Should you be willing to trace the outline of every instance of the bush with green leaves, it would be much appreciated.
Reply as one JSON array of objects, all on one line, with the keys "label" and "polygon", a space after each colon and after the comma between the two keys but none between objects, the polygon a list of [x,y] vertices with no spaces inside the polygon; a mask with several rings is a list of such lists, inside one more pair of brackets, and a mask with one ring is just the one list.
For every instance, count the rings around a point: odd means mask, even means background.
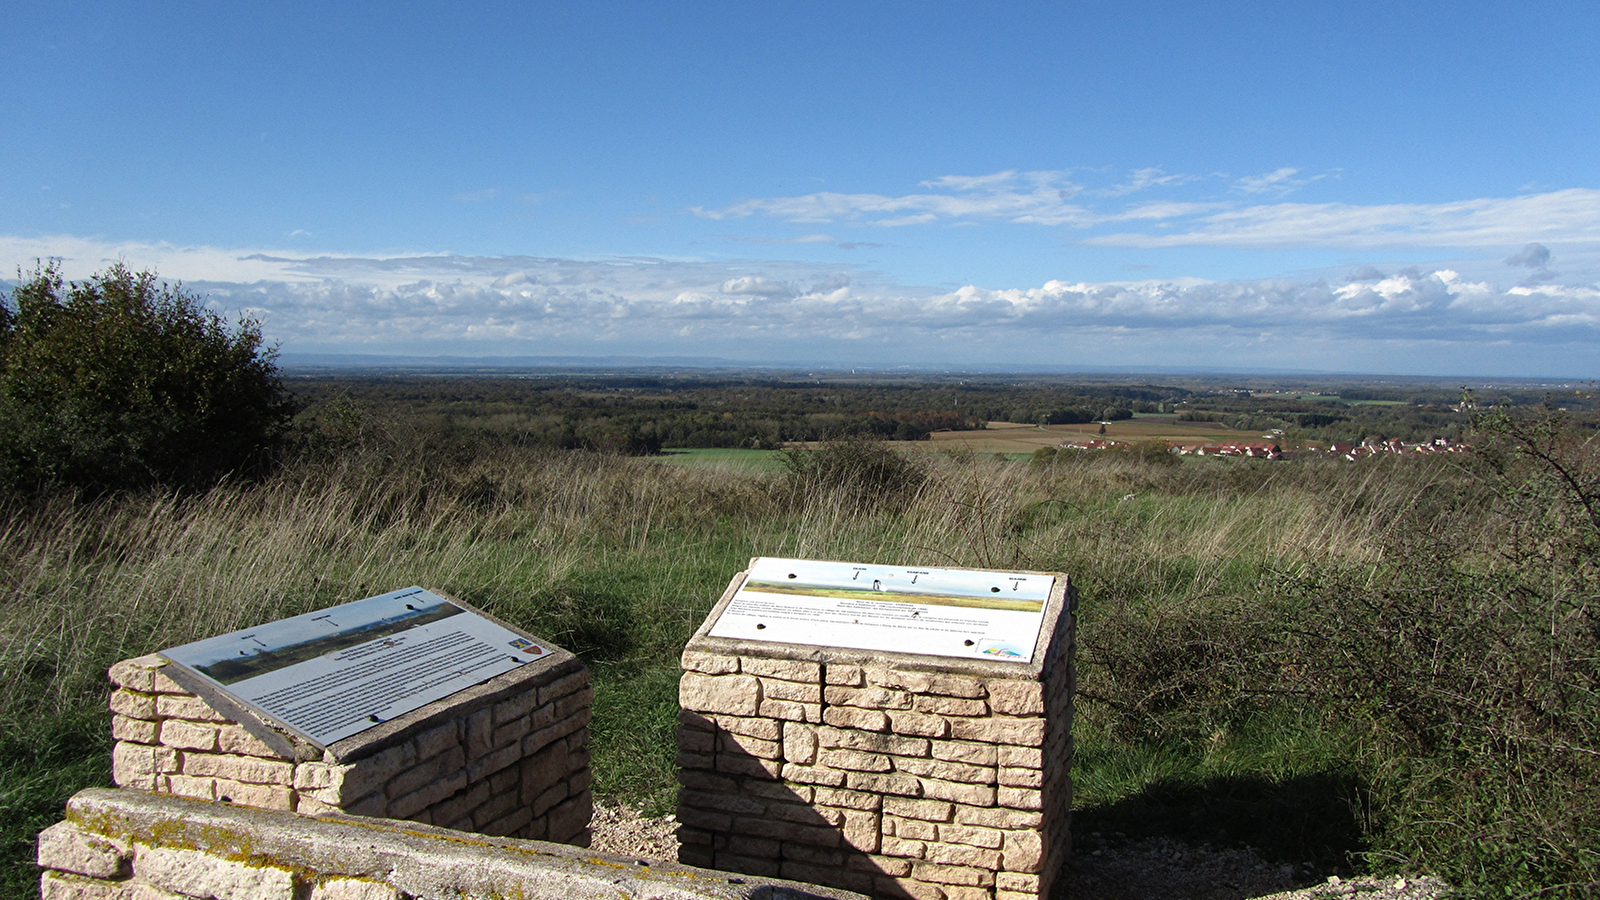
[{"label": "bush with green leaves", "polygon": [[40,264],[0,304],[0,485],[25,491],[52,484],[98,492],[147,486],[198,487],[266,465],[287,431],[294,408],[276,367],[274,350],[265,347],[257,324],[247,319],[230,328],[196,296],[160,281],[150,271],[135,273],[119,263],[82,282],[66,282],[55,263]]}]

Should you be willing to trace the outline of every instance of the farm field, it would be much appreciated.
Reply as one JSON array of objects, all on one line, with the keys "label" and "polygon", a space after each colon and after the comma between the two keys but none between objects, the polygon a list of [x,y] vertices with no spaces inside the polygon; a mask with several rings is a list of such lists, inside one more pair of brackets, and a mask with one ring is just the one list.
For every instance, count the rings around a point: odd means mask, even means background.
[{"label": "farm field", "polygon": [[[1114,441],[1130,442],[1160,440],[1170,443],[1209,442],[1262,439],[1260,432],[1243,432],[1215,422],[1181,422],[1172,416],[1149,416],[1107,423],[1104,435],[1099,433],[1100,425],[1096,423],[1061,425],[1033,425],[1005,422],[989,422],[984,430],[935,432],[928,438],[934,447],[962,446],[978,453],[1028,453],[1043,447],[1055,447],[1067,441],[1099,438]],[[897,445],[904,449],[914,449],[914,443],[908,442]]]}]

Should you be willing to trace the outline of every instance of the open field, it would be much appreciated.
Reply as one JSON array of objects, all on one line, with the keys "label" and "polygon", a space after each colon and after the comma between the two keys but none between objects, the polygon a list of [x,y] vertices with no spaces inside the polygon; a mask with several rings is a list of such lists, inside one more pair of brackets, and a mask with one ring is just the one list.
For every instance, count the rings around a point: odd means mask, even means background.
[{"label": "open field", "polygon": [[[1084,428],[1018,426],[957,434],[1013,442],[942,453],[942,441],[909,443],[910,455],[870,442],[818,445],[802,465],[776,469],[772,453],[691,454],[673,459],[408,441],[413,433],[391,428],[326,457],[309,456],[260,483],[225,485],[195,496],[145,492],[92,501],[61,494],[0,499],[0,797],[6,810],[0,896],[33,894],[30,841],[74,790],[108,780],[107,667],[116,660],[415,583],[448,593],[579,654],[595,672],[594,767],[598,792],[661,812],[671,809],[678,652],[732,577],[753,555],[1069,572],[1080,590],[1075,778],[1078,831],[1251,846],[1311,882],[1337,871],[1427,871],[1502,895],[1587,896],[1600,881],[1600,761],[1595,569],[1596,529],[1564,483],[1514,455],[1495,460],[1420,458],[1176,466],[1111,452],[1032,466],[995,458]],[[1592,451],[1579,444],[1555,445],[1584,486],[1600,484]],[[1170,436],[1178,423],[1153,417],[1114,423],[1127,436]]]},{"label": "open field", "polygon": [[[1261,440],[1260,433],[1238,431],[1216,422],[1180,422],[1173,416],[1152,415],[1111,422],[1105,425],[1105,434],[1099,434],[1100,425],[1096,423],[1061,425],[1033,425],[990,421],[985,429],[973,431],[944,431],[932,433],[929,440],[934,448],[961,446],[979,453],[1029,453],[1043,447],[1056,447],[1067,441],[1098,438],[1128,442],[1160,440],[1175,444],[1181,443]],[[901,443],[901,449],[916,449],[912,443]]]}]

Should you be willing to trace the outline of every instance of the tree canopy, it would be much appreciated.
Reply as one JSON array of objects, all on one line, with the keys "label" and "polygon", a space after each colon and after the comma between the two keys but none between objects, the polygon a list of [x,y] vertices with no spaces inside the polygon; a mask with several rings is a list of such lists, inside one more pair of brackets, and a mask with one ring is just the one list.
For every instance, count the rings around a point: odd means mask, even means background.
[{"label": "tree canopy", "polygon": [[264,346],[259,326],[248,318],[231,327],[194,296],[146,271],[135,273],[119,262],[85,281],[67,283],[54,262],[41,264],[7,296],[0,296],[0,482],[15,490],[54,484],[110,491],[153,484],[193,488],[265,464],[286,433],[294,407],[277,369],[275,349]]}]

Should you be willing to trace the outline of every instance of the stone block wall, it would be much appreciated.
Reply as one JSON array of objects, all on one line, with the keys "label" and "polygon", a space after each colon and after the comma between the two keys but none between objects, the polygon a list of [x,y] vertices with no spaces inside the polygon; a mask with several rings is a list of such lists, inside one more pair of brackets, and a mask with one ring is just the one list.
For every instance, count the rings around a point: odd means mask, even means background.
[{"label": "stone block wall", "polygon": [[1055,616],[1049,616],[1032,664],[939,658],[708,638],[704,626],[683,654],[678,737],[680,860],[688,864],[831,885],[884,897],[912,897],[921,900],[1025,900],[1047,896],[1070,850],[1073,667],[1070,587],[1060,575]]},{"label": "stone block wall", "polygon": [[313,815],[335,812],[398,819],[487,834],[586,844],[592,809],[587,728],[592,701],[588,670],[573,655],[557,650],[551,655],[324,748],[265,722],[155,654],[121,662],[110,669],[114,782],[121,787],[204,800]]},{"label": "stone block wall", "polygon": [[858,895],[768,879],[727,875],[669,863],[646,864],[632,858],[606,857],[558,844],[474,835],[424,825],[333,815],[313,820],[282,811],[257,809],[126,790],[94,789],[81,792],[68,803],[65,820],[40,833],[37,860],[42,869],[40,900],[406,900],[410,898],[454,898],[458,900],[581,900],[623,897],[648,897],[692,900],[861,900]]}]

